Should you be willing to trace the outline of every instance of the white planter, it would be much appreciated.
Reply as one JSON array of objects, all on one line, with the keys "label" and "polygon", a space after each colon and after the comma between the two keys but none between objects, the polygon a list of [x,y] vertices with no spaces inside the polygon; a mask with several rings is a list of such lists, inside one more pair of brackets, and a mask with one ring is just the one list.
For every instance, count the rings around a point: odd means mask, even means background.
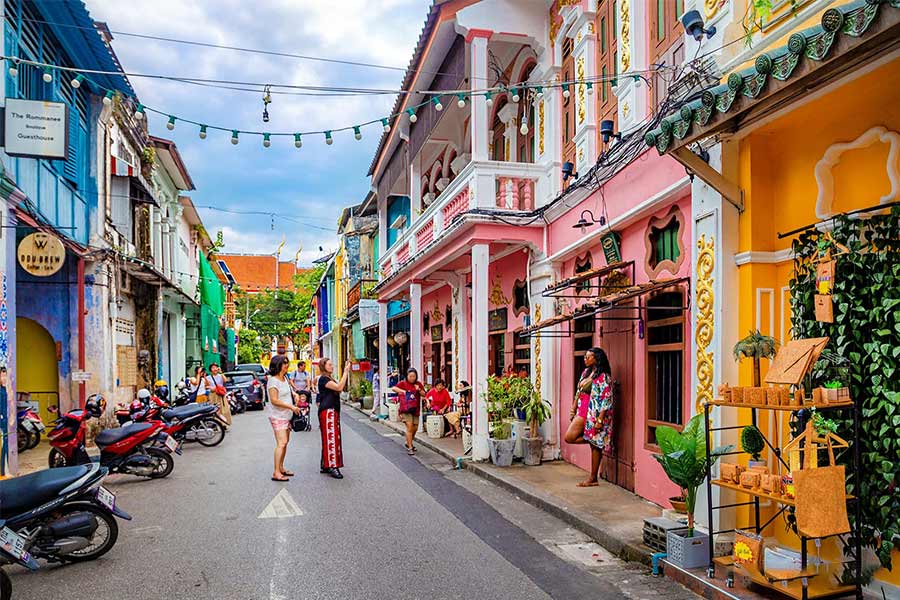
[{"label": "white planter", "polygon": [[512,438],[499,440],[493,438],[489,438],[489,446],[491,459],[494,465],[502,467],[510,467],[513,461],[513,451],[515,446],[515,442]]},{"label": "white planter", "polygon": [[517,420],[510,420],[511,428],[511,436],[515,443],[513,454],[514,458],[519,459],[524,458],[525,450],[523,443],[523,439],[527,437],[528,429],[525,421],[516,419]]},{"label": "white planter", "polygon": [[432,439],[439,439],[443,437],[444,433],[444,427],[445,425],[443,416],[439,415],[428,415],[426,423],[426,429],[428,437]]},{"label": "white planter", "polygon": [[389,405],[389,420],[392,422],[399,422],[400,420],[399,404],[393,403]]}]

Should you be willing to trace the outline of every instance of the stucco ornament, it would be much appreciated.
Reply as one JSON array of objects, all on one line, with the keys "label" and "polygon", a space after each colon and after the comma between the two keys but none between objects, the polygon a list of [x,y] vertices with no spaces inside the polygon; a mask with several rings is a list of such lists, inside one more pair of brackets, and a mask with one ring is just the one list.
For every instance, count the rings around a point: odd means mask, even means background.
[{"label": "stucco ornament", "polygon": [[704,12],[707,19],[714,17],[718,12],[721,7],[726,3],[726,0],[704,0]]},{"label": "stucco ornament", "polygon": [[434,307],[432,313],[432,318],[434,319],[435,323],[439,323],[442,319],[443,315],[438,303],[436,299],[434,302]]},{"label": "stucco ornament", "polygon": [[489,297],[491,304],[495,306],[503,306],[508,305],[511,300],[510,298],[504,295],[502,288],[502,283],[500,275],[497,275],[493,283]]},{"label": "stucco ornament", "polygon": [[868,130],[851,142],[839,142],[831,145],[825,152],[822,159],[817,162],[814,173],[818,188],[816,207],[816,216],[820,219],[825,219],[833,216],[834,181],[833,170],[839,163],[844,152],[865,148],[876,143],[885,143],[889,145],[888,155],[886,165],[886,172],[891,185],[890,192],[880,198],[880,203],[885,204],[896,200],[900,194],[900,133],[889,130],[882,126],[876,126]]},{"label": "stucco ornament", "polygon": [[628,71],[630,67],[631,52],[630,41],[630,4],[629,0],[622,0],[620,4],[620,20],[621,26],[620,30],[621,50],[620,59],[622,72]]},{"label": "stucco ornament", "polygon": [[545,138],[544,136],[545,126],[544,120],[545,118],[545,104],[543,100],[540,100],[538,107],[539,120],[538,129],[538,135],[539,141],[538,146],[540,155],[543,155],[545,146],[544,142]]},{"label": "stucco ornament", "polygon": [[714,318],[713,314],[714,300],[713,284],[714,254],[714,241],[712,237],[707,240],[706,235],[702,235],[697,242],[698,254],[696,269],[697,276],[696,283],[696,294],[697,314],[695,334],[696,348],[696,372],[697,378],[696,401],[696,407],[698,414],[703,404],[713,400],[713,359],[712,354],[708,349],[712,341],[714,330]]},{"label": "stucco ornament", "polygon": [[[585,93],[586,87],[584,83],[578,83],[578,120],[579,124],[584,122],[586,115],[586,108]],[[583,81],[585,77],[585,59],[583,55],[578,57],[576,71],[578,81]]]},{"label": "stucco ornament", "polygon": [[[541,339],[540,335],[534,336],[534,356],[535,360],[534,375],[534,383],[537,393],[540,394],[542,389],[542,374],[541,351]],[[538,324],[541,320],[542,312],[539,302],[535,308],[534,322]]]}]

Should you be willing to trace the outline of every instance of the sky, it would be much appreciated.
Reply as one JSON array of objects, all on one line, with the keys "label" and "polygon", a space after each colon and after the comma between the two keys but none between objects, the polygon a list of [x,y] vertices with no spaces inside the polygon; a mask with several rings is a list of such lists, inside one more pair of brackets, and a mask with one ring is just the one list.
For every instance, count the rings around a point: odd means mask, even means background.
[{"label": "sky", "polygon": [[[431,0],[191,0],[85,0],[93,19],[106,22],[113,33],[113,47],[125,72],[260,83],[398,89],[404,72],[193,46],[123,35],[130,33],[405,68],[409,63]],[[343,207],[361,203],[372,184],[366,174],[382,132],[380,123],[362,129],[362,141],[355,140],[352,132],[334,133],[334,145],[327,146],[322,135],[304,137],[302,149],[295,149],[293,138],[274,137],[270,148],[262,147],[262,137],[242,137],[237,147],[230,143],[230,133],[210,131],[206,140],[199,139],[197,126],[177,122],[174,131],[166,129],[166,117],[148,113],[150,133],[175,141],[195,185],[190,195],[195,205],[285,214],[303,223],[261,215],[248,216],[197,208],[211,236],[223,231],[226,252],[274,253],[283,239],[287,240],[281,258],[289,260],[302,245],[300,264],[306,264],[337,246],[336,224]],[[312,131],[341,128],[389,115],[395,95],[326,97],[273,94],[268,125],[262,122],[263,95],[133,76],[129,79],[143,105],[175,116],[222,127],[260,131]]]}]

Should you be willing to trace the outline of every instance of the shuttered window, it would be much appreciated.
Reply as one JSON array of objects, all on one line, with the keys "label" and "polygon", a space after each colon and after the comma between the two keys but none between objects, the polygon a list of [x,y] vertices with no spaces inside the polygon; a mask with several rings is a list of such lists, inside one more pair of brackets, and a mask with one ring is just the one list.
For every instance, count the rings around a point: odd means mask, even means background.
[{"label": "shuttered window", "polygon": [[682,308],[684,301],[683,291],[658,294],[647,302],[646,338],[647,342],[647,410],[646,416],[647,438],[649,444],[656,444],[655,431],[657,426],[664,425],[679,427],[683,424],[684,416],[683,404],[685,375],[684,368],[684,340],[685,314]]}]

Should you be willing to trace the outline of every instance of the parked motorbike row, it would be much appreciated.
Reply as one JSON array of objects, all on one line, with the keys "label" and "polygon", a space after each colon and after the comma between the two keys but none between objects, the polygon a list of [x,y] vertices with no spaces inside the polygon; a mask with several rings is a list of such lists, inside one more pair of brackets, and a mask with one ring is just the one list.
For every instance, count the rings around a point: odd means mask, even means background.
[{"label": "parked motorbike row", "polygon": [[38,445],[45,430],[43,422],[35,410],[28,404],[19,404],[17,407],[17,442],[18,452],[21,453],[34,448]]},{"label": "parked motorbike row", "polygon": [[[96,559],[110,550],[117,541],[118,529],[115,517],[129,521],[131,516],[116,506],[116,496],[100,484],[109,473],[121,473],[156,479],[167,477],[174,468],[173,453],[181,455],[181,444],[195,442],[205,446],[216,446],[224,440],[227,428],[216,406],[189,401],[182,382],[177,386],[176,407],[169,406],[166,382],[157,382],[153,393],[143,388],[130,406],[118,406],[115,414],[121,427],[102,430],[93,440],[100,451],[99,457],[90,457],[85,446],[89,419],[102,417],[106,409],[106,401],[99,393],[89,397],[83,409],[77,409],[60,416],[47,436],[50,442],[49,469],[11,479],[0,481],[0,564],[18,564],[33,570],[38,567],[37,559],[41,558],[53,562],[78,562]],[[0,600],[8,600],[12,593],[11,583],[5,572],[0,568]],[[45,430],[40,418],[34,415],[40,427],[36,436],[28,435],[28,445]]]}]

